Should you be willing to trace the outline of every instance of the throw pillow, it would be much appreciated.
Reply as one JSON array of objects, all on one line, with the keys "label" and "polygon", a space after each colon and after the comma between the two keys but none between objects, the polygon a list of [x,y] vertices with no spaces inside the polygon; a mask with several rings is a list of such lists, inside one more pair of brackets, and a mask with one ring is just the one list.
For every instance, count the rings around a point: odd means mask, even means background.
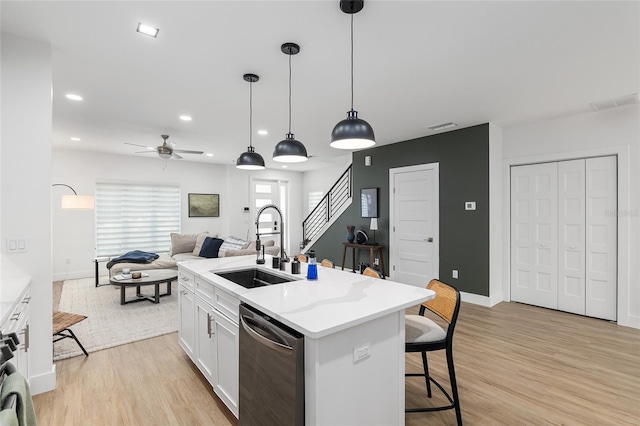
[{"label": "throw pillow", "polygon": [[238,250],[242,249],[247,246],[248,242],[237,237],[229,236],[224,241],[220,248],[220,256],[223,257],[224,253],[228,250]]},{"label": "throw pillow", "polygon": [[207,258],[217,258],[219,253],[220,246],[223,244],[224,240],[218,238],[212,237],[206,237],[203,242],[201,250],[199,256]]},{"label": "throw pillow", "polygon": [[[261,241],[261,244],[266,247],[274,246],[275,244],[276,243],[272,240],[266,240]],[[256,241],[251,241],[245,248],[245,249],[254,250],[256,249]]]},{"label": "throw pillow", "polygon": [[185,253],[192,252],[195,246],[198,234],[188,234],[170,233],[171,241],[171,247],[170,254],[171,256],[178,253]]},{"label": "throw pillow", "polygon": [[[204,243],[205,238],[210,236],[208,232],[204,232],[197,235],[195,246],[192,252],[195,255],[199,255],[202,247],[203,241]],[[218,235],[211,235],[211,237],[215,237]]]}]

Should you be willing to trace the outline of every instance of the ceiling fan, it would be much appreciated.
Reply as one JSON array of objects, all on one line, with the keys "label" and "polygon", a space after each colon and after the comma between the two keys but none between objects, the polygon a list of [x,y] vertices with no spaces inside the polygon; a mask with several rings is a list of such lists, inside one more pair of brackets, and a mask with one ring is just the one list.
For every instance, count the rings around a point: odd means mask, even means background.
[{"label": "ceiling fan", "polygon": [[[170,135],[160,135],[163,139],[163,144],[154,148],[160,158],[165,159],[174,158],[181,159],[184,158],[176,153],[187,154],[203,154],[203,151],[185,150],[175,149],[175,144],[171,142],[166,142]],[[137,144],[129,143],[125,142],[125,144],[146,148],[146,146]],[[147,151],[135,152],[138,153],[150,153],[154,151],[148,150]]]}]

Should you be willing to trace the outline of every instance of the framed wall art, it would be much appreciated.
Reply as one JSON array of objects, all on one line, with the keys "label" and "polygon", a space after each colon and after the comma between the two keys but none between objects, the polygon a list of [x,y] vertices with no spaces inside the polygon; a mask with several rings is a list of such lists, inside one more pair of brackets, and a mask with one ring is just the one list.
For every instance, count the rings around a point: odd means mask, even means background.
[{"label": "framed wall art", "polygon": [[208,194],[188,193],[188,211],[189,217],[219,217],[219,194]]}]

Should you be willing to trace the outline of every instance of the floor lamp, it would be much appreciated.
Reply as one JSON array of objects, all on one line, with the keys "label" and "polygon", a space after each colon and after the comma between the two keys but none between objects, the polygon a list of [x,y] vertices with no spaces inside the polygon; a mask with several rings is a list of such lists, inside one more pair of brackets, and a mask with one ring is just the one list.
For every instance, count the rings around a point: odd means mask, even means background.
[{"label": "floor lamp", "polygon": [[92,196],[78,195],[76,191],[70,186],[65,184],[55,183],[57,184],[52,184],[52,187],[57,186],[63,186],[68,188],[73,191],[74,195],[63,195],[61,201],[61,208],[64,209],[87,210],[94,210],[94,197]]}]

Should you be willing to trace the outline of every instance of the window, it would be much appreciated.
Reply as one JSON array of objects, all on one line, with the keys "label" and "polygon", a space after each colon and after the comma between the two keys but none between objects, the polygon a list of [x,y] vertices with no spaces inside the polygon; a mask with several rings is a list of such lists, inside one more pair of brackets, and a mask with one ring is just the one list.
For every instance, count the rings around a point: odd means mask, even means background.
[{"label": "window", "polygon": [[323,191],[310,191],[308,195],[308,202],[309,212],[310,214],[313,210],[320,202],[323,199],[324,195]]},{"label": "window", "polygon": [[179,233],[181,224],[180,209],[180,190],[179,186],[143,184],[136,184],[105,182],[96,182],[96,257],[120,255],[132,250],[140,250],[157,253],[162,252],[168,252],[171,244],[170,233],[174,232]]}]

